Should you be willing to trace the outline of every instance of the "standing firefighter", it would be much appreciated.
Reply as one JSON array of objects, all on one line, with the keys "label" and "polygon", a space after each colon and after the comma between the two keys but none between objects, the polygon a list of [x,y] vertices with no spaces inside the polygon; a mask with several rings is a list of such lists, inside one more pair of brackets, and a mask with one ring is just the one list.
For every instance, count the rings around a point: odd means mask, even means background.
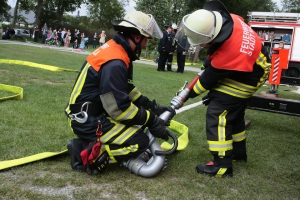
[{"label": "standing firefighter", "polygon": [[267,51],[263,46],[258,36],[244,21],[240,16],[230,14],[222,3],[216,0],[205,3],[203,8],[183,17],[182,22],[178,30],[176,37],[179,44],[182,36],[186,35],[190,44],[194,46],[200,45],[208,50],[207,58],[204,63],[205,69],[190,93],[189,98],[193,98],[209,90],[208,95],[202,99],[207,100],[204,104],[208,105],[206,116],[206,132],[209,149],[213,157],[213,161],[206,164],[200,164],[195,167],[198,173],[219,177],[226,175],[232,176],[233,172],[232,161],[247,161],[246,144],[245,122],[244,118],[247,101],[259,87],[261,87],[268,77],[270,64]]},{"label": "standing firefighter", "polygon": [[169,54],[168,53],[167,62],[167,69],[168,71],[172,71],[172,65],[174,53],[175,53],[177,49],[177,45],[175,40],[174,38],[177,31],[177,25],[173,23],[172,25],[171,40],[172,41],[171,46],[171,50]]},{"label": "standing firefighter", "polygon": [[109,162],[119,162],[127,160],[144,152],[148,147],[149,143],[149,139],[145,133],[137,125],[147,126],[154,136],[167,140],[168,138],[168,132],[164,125],[164,121],[157,116],[171,108],[157,104],[154,100],[150,101],[147,97],[142,95],[136,87],[132,84],[133,70],[132,61],[138,59],[137,54],[140,54],[142,48],[146,46],[147,40],[156,37],[161,39],[162,33],[153,16],[139,11],[134,11],[126,14],[123,20],[118,24],[113,25],[117,33],[113,38],[89,55],[83,65],[74,86],[67,106],[65,112],[70,119],[69,121],[73,132],[79,137],[68,142],[68,150],[71,156],[71,167],[76,170],[85,170],[90,174],[95,174],[103,172],[106,168]]},{"label": "standing firefighter", "polygon": [[163,36],[160,40],[158,47],[159,54],[158,65],[157,71],[165,71],[165,67],[168,57],[169,53],[171,52],[172,44],[172,36],[171,38],[172,31],[172,27],[171,25],[167,25],[165,26],[166,30],[164,31],[163,32]]}]

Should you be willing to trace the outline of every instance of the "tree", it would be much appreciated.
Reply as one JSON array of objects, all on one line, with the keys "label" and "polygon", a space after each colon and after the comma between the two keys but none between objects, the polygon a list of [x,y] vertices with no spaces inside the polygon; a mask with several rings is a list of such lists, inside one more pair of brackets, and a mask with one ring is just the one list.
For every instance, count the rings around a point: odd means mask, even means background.
[{"label": "tree", "polygon": [[88,13],[91,19],[94,26],[96,26],[104,28],[111,28],[111,22],[119,20],[123,17],[125,12],[124,8],[125,2],[116,0],[109,0],[111,1],[103,0],[98,0],[96,1],[90,1],[90,4],[86,7],[88,7]]},{"label": "tree", "polygon": [[55,0],[55,5],[57,5],[56,9],[57,17],[57,22],[58,24],[62,24],[63,16],[64,13],[67,12],[72,12],[76,10],[78,7],[79,9],[82,3],[86,3],[86,1],[82,0]]},{"label": "tree", "polygon": [[7,21],[10,17],[10,16],[7,11],[11,8],[10,7],[7,3],[7,0],[0,0],[0,20],[7,19]]},{"label": "tree", "polygon": [[[229,1],[222,1],[225,6],[230,13],[233,13],[241,16],[245,19],[247,19],[247,15],[248,11],[264,11],[268,12],[269,11],[273,11],[277,9],[277,7],[276,3],[271,0],[258,0],[252,1],[254,0],[231,0]],[[189,13],[195,10],[200,9],[202,8],[206,1],[207,0],[187,0],[187,9],[188,13]]]},{"label": "tree", "polygon": [[[175,23],[179,25],[183,15],[185,14],[185,11],[186,5],[184,0],[136,0],[136,5],[135,9],[139,11],[141,11],[148,14],[152,14],[157,22],[160,28],[163,30],[165,29],[164,26],[168,24]],[[149,40],[147,44],[147,49],[153,50],[157,47],[157,43],[158,43],[157,39],[153,39],[155,40]]]},{"label": "tree", "polygon": [[283,6],[283,11],[290,12],[294,12],[299,13],[300,11],[300,0],[281,0],[281,2]]}]

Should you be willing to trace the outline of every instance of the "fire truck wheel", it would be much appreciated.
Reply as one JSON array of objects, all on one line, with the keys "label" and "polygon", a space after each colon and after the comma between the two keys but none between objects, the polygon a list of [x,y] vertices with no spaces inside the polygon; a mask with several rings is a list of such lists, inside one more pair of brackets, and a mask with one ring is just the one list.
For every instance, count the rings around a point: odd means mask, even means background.
[{"label": "fire truck wheel", "polygon": [[290,77],[299,77],[300,74],[299,69],[298,69],[295,67],[289,67],[289,69],[287,69],[287,75]]}]

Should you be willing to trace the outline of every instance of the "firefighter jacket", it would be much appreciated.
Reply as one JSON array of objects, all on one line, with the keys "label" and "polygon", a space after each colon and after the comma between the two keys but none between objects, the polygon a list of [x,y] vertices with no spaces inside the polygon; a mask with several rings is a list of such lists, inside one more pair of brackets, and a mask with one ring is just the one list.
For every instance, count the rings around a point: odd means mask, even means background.
[{"label": "firefighter jacket", "polygon": [[175,34],[171,34],[171,39],[172,41],[170,54],[174,54],[174,53],[177,49],[177,43],[175,39]]},{"label": "firefighter jacket", "polygon": [[251,97],[256,90],[265,82],[268,77],[270,65],[270,60],[266,48],[264,48],[258,36],[242,19],[242,18],[236,15],[231,15],[234,22],[232,34],[230,35],[228,39],[220,43],[213,44],[208,50],[208,58],[205,63],[206,68],[193,88],[190,97],[192,98],[210,89],[209,95],[211,99],[215,96],[222,96],[223,101],[228,101],[232,102],[237,101]]},{"label": "firefighter jacket", "polygon": [[67,106],[65,110],[66,114],[75,113],[72,110],[72,106],[77,104],[81,105],[85,102],[92,102],[92,104],[97,105],[96,110],[100,112],[94,114],[96,115],[103,114],[112,119],[128,126],[137,125],[144,125],[148,126],[152,119],[154,119],[154,114],[146,109],[149,102],[149,99],[141,94],[138,90],[132,83],[132,76],[133,70],[132,61],[138,59],[130,47],[129,43],[121,33],[117,33],[112,40],[100,47],[87,57],[86,61],[82,67],[74,86]]},{"label": "firefighter jacket", "polygon": [[172,34],[165,30],[164,32],[163,30],[163,36],[160,40],[158,47],[158,51],[165,51],[166,53],[170,53],[172,49],[172,43],[173,41]]}]

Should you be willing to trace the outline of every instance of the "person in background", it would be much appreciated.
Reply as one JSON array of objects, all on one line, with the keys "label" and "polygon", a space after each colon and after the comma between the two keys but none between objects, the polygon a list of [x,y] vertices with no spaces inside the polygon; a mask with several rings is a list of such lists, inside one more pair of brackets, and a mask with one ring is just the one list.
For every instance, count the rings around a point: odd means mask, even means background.
[{"label": "person in background", "polygon": [[97,39],[98,37],[97,32],[95,32],[93,38],[93,48],[97,48]]},{"label": "person in background", "polygon": [[10,38],[14,37],[16,33],[14,29],[15,28],[10,28],[9,32]]},{"label": "person in background", "polygon": [[173,23],[172,26],[171,39],[172,41],[171,50],[167,58],[167,71],[171,71],[171,72],[173,71],[172,68],[173,57],[177,50],[177,43],[174,38],[175,38],[175,35],[177,31],[177,25]]},{"label": "person in background", "polygon": [[46,22],[42,28],[42,43],[45,44],[46,42],[46,40],[48,32],[48,28]]},{"label": "person in background", "polygon": [[34,42],[38,42],[39,32],[40,30],[37,24],[34,29]]},{"label": "person in background", "polygon": [[[208,106],[206,112],[206,133],[209,150],[213,156],[213,160],[205,164],[197,164],[196,171],[201,174],[217,177],[233,176],[233,161],[247,162],[245,119],[245,112],[248,103],[248,99],[263,85],[268,78],[270,67],[270,60],[267,49],[263,45],[258,35],[245,23],[243,18],[237,15],[229,13],[221,1],[213,0],[205,3],[202,9],[197,10],[183,17],[177,37],[178,42],[186,34],[190,44],[194,46],[207,48],[207,57],[203,63],[205,69],[189,94],[189,98],[193,98],[208,91],[207,95],[202,98],[204,104]],[[251,37],[244,37],[248,33]],[[251,42],[251,49],[247,46]]]},{"label": "person in background", "polygon": [[64,42],[66,34],[66,28],[63,28],[62,32],[61,33],[61,46],[64,46]]},{"label": "person in background", "polygon": [[106,37],[106,35],[104,29],[99,36],[100,37],[99,44],[100,42],[100,46],[101,46],[105,43],[107,35]]},{"label": "person in background", "polygon": [[4,33],[3,39],[5,40],[10,39],[10,31],[9,27],[6,27],[6,31]]},{"label": "person in background", "polygon": [[171,36],[172,32],[172,27],[171,25],[167,25],[165,26],[166,30],[164,31],[163,32],[163,36],[160,40],[158,47],[159,54],[158,65],[157,71],[165,72],[165,67],[169,53],[171,52],[172,42],[173,41]]},{"label": "person in background", "polygon": [[57,32],[58,40],[60,43],[62,39],[62,31],[60,27]]},{"label": "person in background", "polygon": [[284,41],[280,41],[279,43],[279,47],[277,48],[284,49]]},{"label": "person in background", "polygon": [[52,28],[53,27],[49,27],[48,30],[47,38],[52,38],[53,33]]},{"label": "person in background", "polygon": [[177,47],[177,63],[178,67],[176,72],[179,73],[183,73],[184,71],[186,56],[188,54],[188,50],[190,46],[187,40],[187,38],[185,34],[180,42],[182,43],[179,44],[178,42]]},{"label": "person in background", "polygon": [[75,41],[73,43],[73,49],[77,49],[78,48],[77,39],[75,39]]},{"label": "person in background", "polygon": [[71,33],[69,28],[66,34],[64,35],[66,35],[65,38],[64,44],[65,43],[64,47],[67,48],[68,48],[71,41]]},{"label": "person in background", "polygon": [[[127,12],[122,22],[113,24],[114,28],[117,32],[113,38],[101,46],[88,56],[83,64],[70,96],[65,112],[69,119],[69,123],[72,130],[78,137],[69,141],[67,145],[71,158],[71,166],[73,170],[87,171],[88,174],[95,174],[104,172],[110,161],[113,163],[120,163],[145,152],[149,146],[149,138],[139,126],[140,125],[148,127],[153,136],[167,140],[169,133],[165,126],[164,120],[160,119],[159,115],[166,111],[175,112],[171,107],[158,104],[154,101],[151,101],[138,90],[132,82],[133,76],[133,61],[137,60],[142,48],[146,46],[147,40],[156,37],[160,38],[162,34],[153,16],[139,11]],[[71,119],[73,115],[82,109],[88,103],[87,116],[87,121],[83,123]]]}]

